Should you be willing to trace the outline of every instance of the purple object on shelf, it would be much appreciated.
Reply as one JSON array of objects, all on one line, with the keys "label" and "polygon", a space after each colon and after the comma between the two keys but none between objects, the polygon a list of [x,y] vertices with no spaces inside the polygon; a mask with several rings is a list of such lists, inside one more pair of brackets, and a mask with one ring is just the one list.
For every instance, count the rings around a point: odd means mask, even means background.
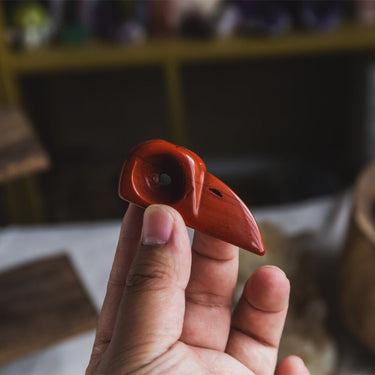
[{"label": "purple object on shelf", "polygon": [[98,0],[96,4],[94,22],[94,31],[95,35],[104,39],[123,44],[127,44],[145,39],[146,35],[147,24],[149,17],[148,8],[148,4],[145,0],[129,1],[131,0],[121,1]]},{"label": "purple object on shelf", "polygon": [[239,0],[235,3],[239,9],[241,17],[240,26],[241,29],[246,32],[251,32],[268,35],[279,35],[284,33],[291,28],[292,18],[288,10],[284,5],[284,2],[280,1],[252,0]]},{"label": "purple object on shelf", "polygon": [[141,41],[146,38],[146,33],[144,29],[140,23],[135,21],[125,21],[116,29],[115,39],[118,43],[123,44],[128,44]]},{"label": "purple object on shelf", "polygon": [[343,9],[342,4],[340,7],[340,3],[336,1],[304,1],[301,12],[301,18],[303,25],[307,28],[311,29],[315,29],[328,30],[333,29],[339,26],[342,20],[343,16]]},{"label": "purple object on shelf", "polygon": [[99,0],[96,5],[95,10],[94,23],[94,27],[93,25],[95,35],[104,39],[114,40],[117,30],[120,26],[122,21],[116,6],[116,3],[112,1],[107,1]]},{"label": "purple object on shelf", "polygon": [[303,28],[311,30],[320,30],[325,31],[337,28],[341,23],[344,17],[344,3],[341,1],[329,0],[331,1],[307,0],[303,0],[289,3],[289,7],[295,18],[297,25]]}]

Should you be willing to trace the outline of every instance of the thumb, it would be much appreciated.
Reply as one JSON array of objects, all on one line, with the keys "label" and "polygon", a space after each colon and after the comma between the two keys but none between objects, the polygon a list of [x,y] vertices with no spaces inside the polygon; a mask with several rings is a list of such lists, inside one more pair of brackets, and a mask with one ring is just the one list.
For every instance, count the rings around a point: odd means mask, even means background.
[{"label": "thumb", "polygon": [[140,365],[151,361],[169,349],[180,337],[182,330],[185,308],[185,290],[190,276],[191,262],[191,252],[190,243],[185,224],[178,212],[169,206],[153,205],[146,209],[143,217],[142,242],[134,260],[128,275],[118,315],[113,338],[111,342],[112,350],[118,353],[130,353],[132,358]]},{"label": "thumb", "polygon": [[280,364],[277,370],[276,375],[310,375],[309,371],[305,365],[302,359],[296,356],[290,356],[286,358],[280,363]]}]

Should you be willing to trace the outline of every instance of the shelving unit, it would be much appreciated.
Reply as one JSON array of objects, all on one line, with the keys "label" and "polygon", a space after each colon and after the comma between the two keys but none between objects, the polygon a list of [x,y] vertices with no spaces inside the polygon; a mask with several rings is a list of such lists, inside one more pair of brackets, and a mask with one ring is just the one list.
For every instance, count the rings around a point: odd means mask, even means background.
[{"label": "shelving unit", "polygon": [[[82,46],[71,47],[63,46],[53,46],[35,51],[14,51],[5,44],[4,37],[4,20],[0,5],[0,98],[6,104],[22,104],[22,95],[18,82],[18,76],[27,74],[65,71],[110,69],[112,68],[151,65],[157,65],[163,68],[168,107],[167,111],[169,119],[169,131],[170,139],[179,144],[188,145],[189,141],[187,135],[184,112],[184,98],[181,77],[181,66],[186,64],[245,59],[267,59],[284,58],[294,56],[307,56],[338,53],[340,52],[355,53],[375,50],[375,28],[362,28],[354,24],[348,24],[333,32],[327,33],[315,33],[303,31],[294,31],[278,38],[237,37],[229,39],[224,39],[197,41],[176,39],[160,40],[151,40],[142,44],[127,46],[123,47],[94,41]],[[23,215],[16,212],[22,209],[15,204],[9,203],[15,221]],[[34,202],[41,202],[37,195],[37,189],[28,193]],[[34,211],[40,208],[40,203],[35,203],[31,206]],[[42,217],[40,212],[34,215],[37,221]],[[7,189],[10,193],[12,188]]]},{"label": "shelving unit", "polygon": [[98,42],[91,42],[86,45],[74,47],[56,46],[36,51],[6,51],[5,61],[14,73],[48,72],[59,70],[84,69],[102,69],[120,66],[160,64],[166,66],[170,64],[199,63],[201,62],[244,58],[250,59],[259,58],[273,58],[315,54],[343,52],[354,52],[375,48],[375,28],[361,28],[352,24],[348,24],[336,31],[328,33],[315,33],[303,31],[295,31],[279,38],[273,38],[237,37],[229,39],[223,39],[196,41],[176,39],[160,40],[155,40],[136,45],[122,46],[111,45]]}]

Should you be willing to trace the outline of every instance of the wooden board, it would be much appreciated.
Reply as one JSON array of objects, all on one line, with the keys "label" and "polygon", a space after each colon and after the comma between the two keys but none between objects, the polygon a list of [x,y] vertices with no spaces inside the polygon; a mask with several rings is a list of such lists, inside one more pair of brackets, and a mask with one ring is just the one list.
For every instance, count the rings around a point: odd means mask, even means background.
[{"label": "wooden board", "polygon": [[37,137],[27,119],[20,109],[16,107],[0,108],[0,183],[24,175],[45,170],[49,167],[49,160],[48,156],[41,146]]},{"label": "wooden board", "polygon": [[58,341],[96,327],[97,314],[84,289],[67,255],[59,255],[54,257],[40,260],[18,267],[0,274],[0,362],[8,361],[45,347]]}]

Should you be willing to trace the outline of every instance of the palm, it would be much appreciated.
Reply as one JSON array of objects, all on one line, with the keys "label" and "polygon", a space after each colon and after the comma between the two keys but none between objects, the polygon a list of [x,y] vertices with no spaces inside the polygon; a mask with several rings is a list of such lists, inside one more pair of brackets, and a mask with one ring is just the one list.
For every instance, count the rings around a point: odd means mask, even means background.
[{"label": "palm", "polygon": [[[124,219],[117,251],[110,277],[106,296],[99,321],[95,343],[87,374],[177,374],[254,375],[273,374],[276,365],[279,342],[288,307],[289,283],[283,272],[273,267],[264,267],[254,273],[247,283],[241,298],[232,313],[232,303],[238,268],[238,249],[233,246],[199,233],[195,237],[191,248],[183,220],[172,208],[151,208],[145,215],[154,216],[154,225],[163,229],[166,212],[173,220],[173,232],[166,245],[139,246],[142,230],[142,210],[131,204]],[[279,367],[278,374],[301,375],[309,374],[306,369],[293,364],[293,358],[289,358]]]},{"label": "palm", "polygon": [[[187,352],[189,357],[192,359],[180,363],[180,369],[175,373],[182,374],[186,373],[189,374],[204,374],[227,375],[231,374],[242,375],[254,375],[254,372],[249,369],[236,359],[226,353],[220,352],[215,350],[196,348],[181,343],[182,346],[178,346],[177,355],[179,357]],[[192,372],[192,367],[198,370]],[[172,375],[173,371],[169,374]]]}]

